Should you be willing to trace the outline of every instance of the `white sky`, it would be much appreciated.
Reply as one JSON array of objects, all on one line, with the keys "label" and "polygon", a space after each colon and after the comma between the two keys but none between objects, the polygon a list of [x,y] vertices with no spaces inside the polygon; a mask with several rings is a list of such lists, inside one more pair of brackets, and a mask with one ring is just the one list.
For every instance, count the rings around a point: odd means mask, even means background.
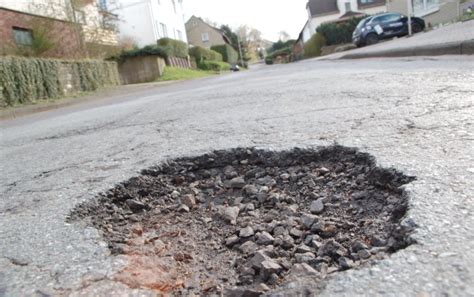
[{"label": "white sky", "polygon": [[306,22],[307,18],[306,6],[307,0],[184,0],[183,4],[185,12],[186,21],[193,15],[205,19],[209,19],[219,24],[227,24],[234,28],[245,24],[255,28],[262,32],[264,38],[273,41],[278,41],[278,32],[285,31],[289,33],[292,38],[296,39]]}]

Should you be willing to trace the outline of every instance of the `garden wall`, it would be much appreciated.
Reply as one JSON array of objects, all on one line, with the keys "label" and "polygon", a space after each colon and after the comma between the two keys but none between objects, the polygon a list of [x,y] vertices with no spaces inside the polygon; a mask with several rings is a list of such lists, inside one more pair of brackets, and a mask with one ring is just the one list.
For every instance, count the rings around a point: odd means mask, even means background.
[{"label": "garden wall", "polygon": [[148,56],[143,56],[129,57],[119,62],[118,68],[123,84],[130,84],[148,82],[154,81],[158,78],[162,76],[164,69],[166,65],[165,59],[156,55],[150,55]]},{"label": "garden wall", "polygon": [[116,63],[96,60],[66,60],[27,58],[20,57],[7,56],[5,57],[0,57],[0,106],[5,107],[19,104],[32,103],[44,99],[54,99],[66,95],[74,94],[79,92],[92,91],[108,86],[119,85],[120,81]]}]

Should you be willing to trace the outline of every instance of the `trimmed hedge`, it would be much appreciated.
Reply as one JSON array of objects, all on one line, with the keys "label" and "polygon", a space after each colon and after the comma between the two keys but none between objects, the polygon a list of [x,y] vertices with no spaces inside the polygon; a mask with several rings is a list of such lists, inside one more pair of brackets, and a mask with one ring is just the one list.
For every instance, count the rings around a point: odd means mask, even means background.
[{"label": "trimmed hedge", "polygon": [[209,61],[218,61],[222,62],[223,58],[221,54],[215,51],[204,48],[202,47],[196,46],[189,49],[189,55],[194,58],[195,58],[196,62],[199,63],[204,60]]},{"label": "trimmed hedge", "polygon": [[310,39],[309,41],[304,44],[304,56],[305,58],[309,58],[319,56],[321,55],[321,49],[326,43],[326,41],[323,35],[319,33],[315,33]]},{"label": "trimmed hedge", "polygon": [[171,51],[170,48],[160,46],[156,45],[149,45],[144,47],[122,52],[119,56],[110,57],[108,60],[115,60],[119,61],[128,58],[142,56],[155,55],[163,58],[166,59],[171,55]]},{"label": "trimmed hedge", "polygon": [[231,67],[230,64],[224,62],[212,61],[206,61],[204,60],[198,64],[198,68],[199,68],[206,71],[218,71],[216,72],[225,71],[229,71]]},{"label": "trimmed hedge", "polygon": [[227,44],[223,45],[211,46],[211,50],[215,51],[221,54],[223,58],[224,61],[231,64],[235,64],[238,62],[239,56],[237,51],[231,46]]},{"label": "trimmed hedge", "polygon": [[38,59],[34,58],[8,57],[0,57],[0,106],[11,106],[24,103],[31,103],[41,99],[53,99],[64,95],[65,82],[64,81],[68,74],[72,75],[75,84],[79,91],[93,91],[103,86],[116,85],[120,84],[120,81],[116,63],[112,62],[94,61],[66,61],[51,59]]},{"label": "trimmed hedge", "polygon": [[163,38],[158,40],[158,46],[165,48],[170,56],[178,57],[183,58],[187,58],[188,54],[188,45],[184,42],[177,40],[169,38]]},{"label": "trimmed hedge", "polygon": [[332,45],[348,43],[352,43],[352,34],[358,24],[364,17],[359,17],[357,18],[352,18],[347,21],[340,23],[333,23],[321,24],[316,30],[316,32],[322,34],[326,41],[327,45]]}]

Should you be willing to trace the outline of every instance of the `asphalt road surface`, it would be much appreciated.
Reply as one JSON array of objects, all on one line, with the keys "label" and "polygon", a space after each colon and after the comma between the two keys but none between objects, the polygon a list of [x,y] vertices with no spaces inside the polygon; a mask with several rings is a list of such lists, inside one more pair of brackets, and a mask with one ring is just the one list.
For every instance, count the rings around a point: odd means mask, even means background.
[{"label": "asphalt road surface", "polygon": [[335,143],[358,148],[374,155],[381,166],[394,167],[419,179],[406,187],[411,197],[409,216],[418,226],[415,236],[419,243],[397,253],[371,267],[334,274],[325,285],[322,296],[474,296],[474,127],[474,57],[453,57],[318,61],[307,61],[286,65],[260,66],[244,72],[150,88],[112,100],[106,99],[1,122],[0,169],[0,296],[103,295],[127,296],[153,294],[143,290],[132,290],[112,280],[114,273],[123,266],[123,258],[110,256],[107,247],[95,229],[64,222],[73,206],[135,175],[142,169],[177,156],[201,154],[216,149],[250,146],[269,149],[322,146]]}]

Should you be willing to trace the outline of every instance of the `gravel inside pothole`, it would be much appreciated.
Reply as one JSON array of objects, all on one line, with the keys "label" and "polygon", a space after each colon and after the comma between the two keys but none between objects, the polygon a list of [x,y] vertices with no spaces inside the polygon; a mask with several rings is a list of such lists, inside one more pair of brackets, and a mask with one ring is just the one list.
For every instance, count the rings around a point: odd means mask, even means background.
[{"label": "gravel inside pothole", "polygon": [[127,266],[114,277],[133,288],[149,288],[160,292],[181,295],[223,294],[227,296],[256,296],[277,289],[302,277],[314,277],[315,282],[321,282],[331,274],[371,263],[412,243],[409,236],[414,224],[401,223],[408,207],[407,195],[401,186],[415,179],[394,170],[376,167],[374,158],[355,149],[338,146],[317,149],[296,149],[280,152],[241,148],[210,153],[202,156],[177,159],[143,171],[140,175],[120,184],[91,201],[78,206],[71,214],[71,221],[84,220],[101,231],[113,254],[123,254],[128,260]]}]

